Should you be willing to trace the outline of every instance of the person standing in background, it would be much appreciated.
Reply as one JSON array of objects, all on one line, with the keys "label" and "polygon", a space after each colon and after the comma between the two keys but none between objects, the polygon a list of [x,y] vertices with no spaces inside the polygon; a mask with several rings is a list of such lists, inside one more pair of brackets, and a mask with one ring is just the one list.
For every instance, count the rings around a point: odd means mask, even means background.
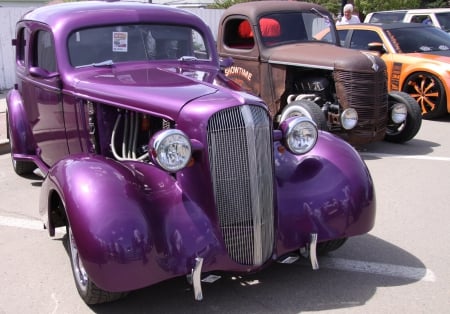
[{"label": "person standing in background", "polygon": [[352,24],[361,23],[361,22],[358,16],[357,15],[353,15],[353,5],[349,3],[348,3],[344,6],[343,11],[343,15],[341,19],[336,22],[336,25]]}]

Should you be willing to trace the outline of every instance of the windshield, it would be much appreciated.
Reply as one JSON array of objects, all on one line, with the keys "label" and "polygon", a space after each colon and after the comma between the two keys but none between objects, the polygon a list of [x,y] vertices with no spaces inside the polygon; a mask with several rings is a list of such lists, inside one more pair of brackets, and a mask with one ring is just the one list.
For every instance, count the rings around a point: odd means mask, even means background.
[{"label": "windshield", "polygon": [[450,49],[450,36],[440,29],[433,27],[414,28],[406,28],[390,29],[386,30],[387,34],[394,46],[397,52],[404,53],[422,52],[441,51],[446,51]]},{"label": "windshield", "polygon": [[436,17],[439,22],[441,29],[442,29],[447,32],[450,32],[450,12],[446,12],[444,13],[436,13]]},{"label": "windshield", "polygon": [[133,25],[120,25],[89,28],[76,31],[69,36],[68,41],[69,58],[72,66],[77,67],[91,65],[105,64],[110,65],[117,62],[155,60],[209,60],[210,55],[208,51],[208,47],[205,43],[204,39],[198,31],[187,26],[135,24]]},{"label": "windshield", "polygon": [[[333,23],[330,23],[330,17],[316,11],[312,12],[296,12],[269,14],[260,18],[259,23],[259,30],[264,45],[269,46],[279,45],[289,43],[315,41],[317,41],[316,37],[319,39],[322,32],[330,31],[330,27]],[[332,27],[332,31],[324,41],[336,44],[336,40],[335,36],[334,27]]]}]

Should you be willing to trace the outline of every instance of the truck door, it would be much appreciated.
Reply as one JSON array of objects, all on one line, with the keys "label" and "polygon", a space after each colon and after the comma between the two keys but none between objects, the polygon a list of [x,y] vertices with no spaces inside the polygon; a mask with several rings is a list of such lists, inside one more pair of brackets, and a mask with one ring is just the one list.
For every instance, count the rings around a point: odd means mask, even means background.
[{"label": "truck door", "polygon": [[233,65],[225,69],[225,75],[241,86],[246,91],[260,97],[260,89],[261,76],[259,57],[259,48],[254,33],[254,28],[249,20],[241,17],[230,17],[224,21],[218,39],[218,49],[220,57],[232,57],[234,61]]}]

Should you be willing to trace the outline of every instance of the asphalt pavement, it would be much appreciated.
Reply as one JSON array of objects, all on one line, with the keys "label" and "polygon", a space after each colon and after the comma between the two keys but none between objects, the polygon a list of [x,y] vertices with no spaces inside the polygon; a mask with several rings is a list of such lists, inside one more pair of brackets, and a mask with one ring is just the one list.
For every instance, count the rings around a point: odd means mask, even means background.
[{"label": "asphalt pavement", "polygon": [[4,91],[0,91],[0,154],[3,154],[9,152],[9,142],[7,138],[6,123],[6,95],[8,91],[6,90],[2,90]]}]

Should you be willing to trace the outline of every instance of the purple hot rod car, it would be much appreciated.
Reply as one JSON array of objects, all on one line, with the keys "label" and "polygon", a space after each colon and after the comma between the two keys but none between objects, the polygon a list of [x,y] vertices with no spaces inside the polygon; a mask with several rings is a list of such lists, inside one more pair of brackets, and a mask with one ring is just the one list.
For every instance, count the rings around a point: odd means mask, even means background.
[{"label": "purple hot rod car", "polygon": [[316,255],[338,249],[348,237],[366,233],[373,227],[375,216],[375,195],[370,173],[358,154],[350,145],[329,133],[318,131],[314,123],[303,117],[292,117],[277,125],[272,121],[266,105],[261,100],[243,92],[223,75],[211,31],[200,18],[185,11],[151,4],[89,1],[46,6],[27,13],[17,24],[15,40],[17,85],[7,96],[7,119],[14,169],[20,175],[33,171],[43,176],[39,209],[51,237],[55,235],[55,228],[66,226],[73,274],[80,295],[87,304],[94,304],[118,299],[129,291],[185,275],[193,286],[195,299],[202,299],[201,278],[216,272],[248,273],[258,271],[276,261],[291,261],[293,255],[308,255],[314,268],[318,267]]}]

